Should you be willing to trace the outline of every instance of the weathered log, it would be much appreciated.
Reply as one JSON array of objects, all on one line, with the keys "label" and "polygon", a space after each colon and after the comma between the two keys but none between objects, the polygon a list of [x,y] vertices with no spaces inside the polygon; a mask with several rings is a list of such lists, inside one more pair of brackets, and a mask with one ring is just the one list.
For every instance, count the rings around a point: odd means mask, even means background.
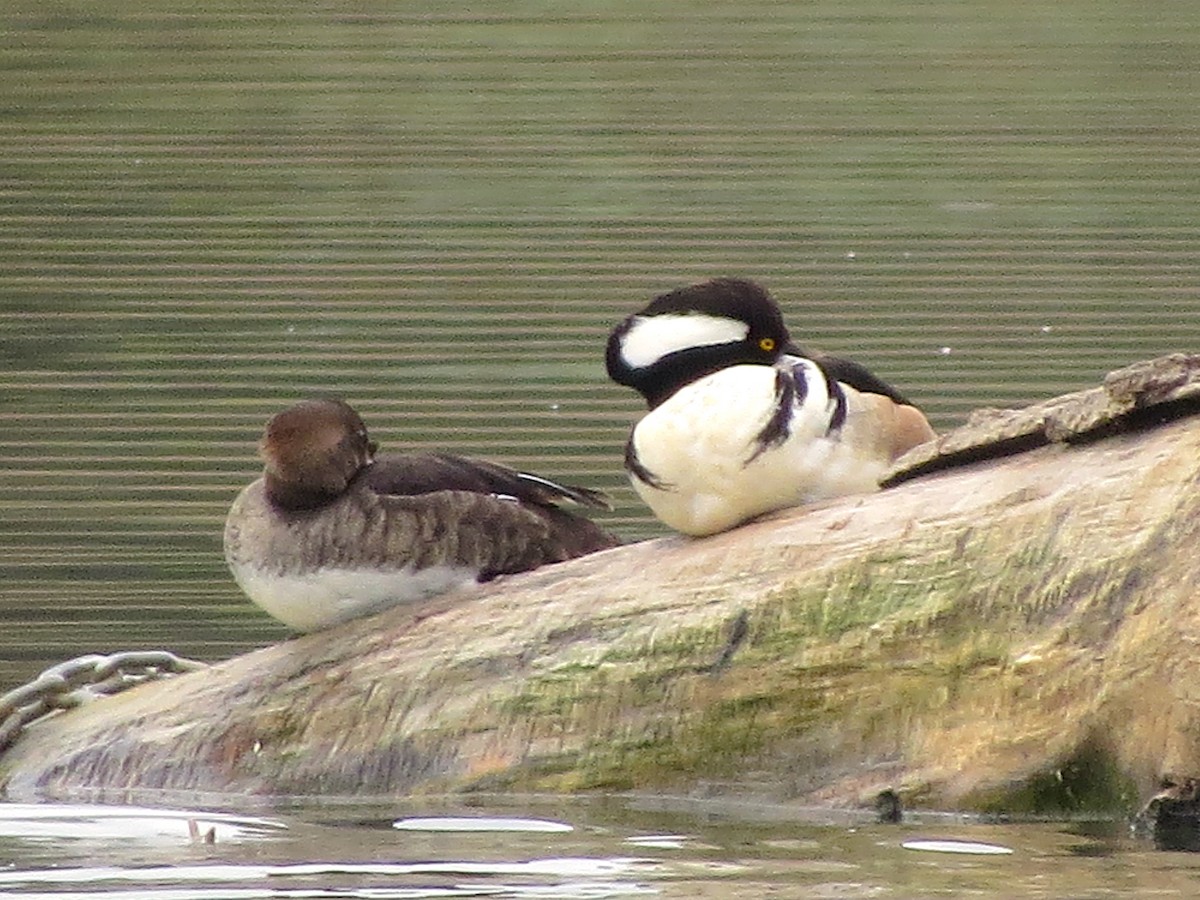
[{"label": "weathered log", "polygon": [[840,804],[869,803],[880,790],[894,788],[908,806],[1025,811],[1078,807],[1135,809],[1166,774],[1200,774],[1200,357],[1174,356],[1115,373],[1104,387],[990,419],[1003,423],[999,440],[952,434],[898,475],[957,464],[874,494],[798,509],[708,539],[656,539],[513,577],[449,598],[419,617],[401,609],[281,643],[169,681],[145,685],[35,724],[0,758],[0,782],[11,797],[151,789],[276,794],[388,795],[466,790],[656,790]]}]

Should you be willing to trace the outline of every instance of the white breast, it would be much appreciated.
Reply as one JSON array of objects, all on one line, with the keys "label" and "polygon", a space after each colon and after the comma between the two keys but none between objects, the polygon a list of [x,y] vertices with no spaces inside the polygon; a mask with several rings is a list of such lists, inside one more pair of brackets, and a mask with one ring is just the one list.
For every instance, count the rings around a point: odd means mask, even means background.
[{"label": "white breast", "polygon": [[661,488],[632,477],[634,487],[658,518],[673,529],[692,535],[705,535],[722,531],[763,513],[837,495],[875,490],[888,461],[868,458],[842,439],[842,431],[828,431],[834,406],[820,369],[808,360],[798,363],[808,391],[793,407],[789,433],[784,441],[761,449],[759,437],[776,410],[775,367],[748,365],[729,367],[682,388],[638,423],[631,438],[639,463],[661,482]]},{"label": "white breast", "polygon": [[236,581],[249,598],[270,615],[298,631],[314,631],[398,604],[413,604],[451,589],[475,583],[476,571],[465,567],[435,566],[418,570],[407,568],[388,571],[381,570],[324,568],[314,572],[295,574],[279,574],[245,563],[230,562],[230,567]]}]

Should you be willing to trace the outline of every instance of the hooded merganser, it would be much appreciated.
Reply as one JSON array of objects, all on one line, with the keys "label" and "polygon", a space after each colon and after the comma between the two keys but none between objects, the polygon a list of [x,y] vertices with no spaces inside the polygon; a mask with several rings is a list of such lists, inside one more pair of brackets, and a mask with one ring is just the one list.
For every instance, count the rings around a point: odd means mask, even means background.
[{"label": "hooded merganser", "polygon": [[270,418],[258,448],[266,466],[263,476],[242,490],[230,509],[224,531],[225,556],[238,585],[263,610],[296,630],[313,631],[396,604],[414,603],[457,587],[614,547],[620,542],[587,518],[558,507],[564,501],[597,508],[610,508],[603,495],[487,462],[442,454],[377,455],[359,414],[340,399],[316,399],[298,403]]},{"label": "hooded merganser", "polygon": [[680,532],[700,536],[725,530],[763,513],[841,495],[877,490],[880,476],[898,456],[935,435],[924,415],[895,389],[853,361],[806,352],[792,341],[778,306],[765,289],[752,281],[722,278],[667,292],[621,322],[610,334],[605,355],[608,374],[616,382],[633,388],[645,397],[650,411],[634,426],[626,446],[626,468],[634,488],[661,521]]}]

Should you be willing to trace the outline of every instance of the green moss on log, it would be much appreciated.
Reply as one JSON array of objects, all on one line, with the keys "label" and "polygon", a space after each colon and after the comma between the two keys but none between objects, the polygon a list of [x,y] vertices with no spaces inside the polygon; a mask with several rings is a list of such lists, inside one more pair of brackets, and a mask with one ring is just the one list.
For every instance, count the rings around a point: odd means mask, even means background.
[{"label": "green moss on log", "polygon": [[1106,815],[1135,813],[1139,805],[1138,787],[1123,771],[1116,756],[1103,740],[1093,736],[1067,758],[1014,786],[993,788],[966,797],[969,806],[985,814],[1012,816],[1057,817],[1095,814]]},{"label": "green moss on log", "polygon": [[[509,779],[508,786],[554,790],[674,788],[704,780],[745,779],[788,758],[796,768],[829,766],[852,734],[882,760],[899,753],[901,733],[919,719],[983,716],[1021,690],[1025,674],[1014,662],[1026,637],[1068,608],[1083,609],[1072,627],[1094,629],[1139,579],[1135,570],[1116,578],[1111,561],[1081,551],[1081,532],[1055,527],[1053,510],[1018,534],[1000,535],[970,527],[945,532],[932,527],[911,553],[877,552],[825,573],[814,572],[767,594],[748,614],[746,638],[736,650],[737,666],[731,673],[710,670],[728,637],[728,621],[672,632],[669,637],[611,648],[594,661],[556,668],[526,680],[521,691],[504,700],[504,716],[533,715],[538,734],[573,734],[575,746],[530,762]],[[1108,772],[1092,757],[1055,768],[1071,775],[1055,796],[1055,782],[1032,781],[1022,794],[1004,794],[1004,803],[1039,813],[1075,794],[1109,809],[1127,786],[1103,788],[1085,782],[1085,773]],[[978,808],[992,811],[994,802],[980,798]]]}]

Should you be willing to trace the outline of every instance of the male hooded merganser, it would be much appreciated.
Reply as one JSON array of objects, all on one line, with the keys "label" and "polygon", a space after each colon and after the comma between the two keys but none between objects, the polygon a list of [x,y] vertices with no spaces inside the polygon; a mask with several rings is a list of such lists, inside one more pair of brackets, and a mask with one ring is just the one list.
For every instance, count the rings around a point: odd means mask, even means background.
[{"label": "male hooded merganser", "polygon": [[609,377],[642,393],[650,410],[633,428],[626,447],[626,467],[633,486],[661,521],[680,532],[700,536],[725,530],[765,512],[846,494],[875,491],[882,474],[901,453],[935,436],[924,415],[900,394],[856,362],[805,352],[792,341],[778,306],[763,287],[743,279],[717,279],[668,292],[620,323],[610,335],[605,355]]},{"label": "male hooded merganser", "polygon": [[600,492],[568,486],[488,462],[441,454],[377,455],[359,414],[339,399],[319,399],[300,402],[270,418],[258,448],[265,464],[264,475],[241,491],[228,514],[224,534],[225,557],[238,584],[250,598],[273,617],[300,631],[313,631],[396,604],[413,603],[454,588],[616,546],[619,541],[588,519],[558,507],[564,500],[592,507],[609,508]]}]

